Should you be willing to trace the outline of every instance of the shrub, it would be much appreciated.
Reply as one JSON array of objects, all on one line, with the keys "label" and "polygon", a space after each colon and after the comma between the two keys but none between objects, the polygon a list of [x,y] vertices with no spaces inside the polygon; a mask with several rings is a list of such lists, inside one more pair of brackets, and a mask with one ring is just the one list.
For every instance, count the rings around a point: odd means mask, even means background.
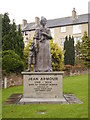
[{"label": "shrub", "polygon": [[25,68],[28,68],[28,64],[29,54],[29,48],[31,45],[31,41],[33,40],[29,40],[29,42],[25,48],[24,49],[24,58]]},{"label": "shrub", "polygon": [[9,73],[10,72],[20,72],[24,70],[24,64],[22,60],[19,55],[18,55],[12,50],[8,50],[3,52],[2,53],[2,68],[4,71]]},{"label": "shrub", "polygon": [[51,40],[50,42],[51,56],[51,63],[53,71],[58,71],[63,70],[64,65],[63,60],[64,62],[64,57],[61,49],[56,42],[55,45]]}]

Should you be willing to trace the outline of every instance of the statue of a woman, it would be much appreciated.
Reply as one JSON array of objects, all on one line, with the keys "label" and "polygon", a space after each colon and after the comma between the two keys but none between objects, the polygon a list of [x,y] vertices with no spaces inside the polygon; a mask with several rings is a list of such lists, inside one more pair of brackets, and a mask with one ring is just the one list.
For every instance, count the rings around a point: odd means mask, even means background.
[{"label": "statue of a woman", "polygon": [[49,40],[52,39],[50,31],[50,29],[46,27],[46,22],[47,22],[46,18],[42,17],[41,18],[40,25],[41,23],[40,27],[38,27],[35,31],[34,39],[37,41],[37,46],[38,48],[36,56],[36,60],[35,71],[38,72],[47,72],[52,71],[51,64],[51,60],[50,47]]}]

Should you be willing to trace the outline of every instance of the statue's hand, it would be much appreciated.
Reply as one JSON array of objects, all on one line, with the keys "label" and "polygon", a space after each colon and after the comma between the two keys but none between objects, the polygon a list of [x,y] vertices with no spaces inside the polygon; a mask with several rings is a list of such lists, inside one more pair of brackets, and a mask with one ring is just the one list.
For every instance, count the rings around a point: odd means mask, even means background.
[{"label": "statue's hand", "polygon": [[47,35],[45,36],[49,35],[45,32],[40,33],[43,35]]},{"label": "statue's hand", "polygon": [[48,33],[44,32],[42,32],[42,35],[46,36],[48,39],[52,39],[52,38]]}]

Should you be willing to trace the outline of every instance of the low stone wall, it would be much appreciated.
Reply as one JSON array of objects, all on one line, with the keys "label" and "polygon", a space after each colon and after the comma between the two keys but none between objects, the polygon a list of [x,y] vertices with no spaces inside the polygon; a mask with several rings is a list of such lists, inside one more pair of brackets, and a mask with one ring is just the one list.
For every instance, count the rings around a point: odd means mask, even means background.
[{"label": "low stone wall", "polygon": [[71,76],[84,74],[88,74],[88,70],[89,72],[88,68],[71,68],[73,69],[69,69],[65,71],[64,72],[64,76]]},{"label": "low stone wall", "polygon": [[23,79],[21,74],[11,73],[12,74],[2,75],[2,88],[3,88],[7,87],[6,88],[13,86],[18,86],[23,84]]}]

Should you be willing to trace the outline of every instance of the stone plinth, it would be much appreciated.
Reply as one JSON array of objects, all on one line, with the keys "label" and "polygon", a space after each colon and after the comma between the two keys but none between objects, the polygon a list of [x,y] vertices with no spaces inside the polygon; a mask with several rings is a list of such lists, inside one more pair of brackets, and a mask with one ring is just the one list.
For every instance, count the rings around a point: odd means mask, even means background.
[{"label": "stone plinth", "polygon": [[23,99],[22,97],[21,102],[23,102],[28,99],[28,101],[34,100],[33,99],[38,101],[39,102],[38,100],[40,99],[42,102],[42,98],[44,102],[44,98],[47,101],[62,101],[63,99],[62,83],[62,79],[63,75],[64,72],[22,72],[23,78]]}]

